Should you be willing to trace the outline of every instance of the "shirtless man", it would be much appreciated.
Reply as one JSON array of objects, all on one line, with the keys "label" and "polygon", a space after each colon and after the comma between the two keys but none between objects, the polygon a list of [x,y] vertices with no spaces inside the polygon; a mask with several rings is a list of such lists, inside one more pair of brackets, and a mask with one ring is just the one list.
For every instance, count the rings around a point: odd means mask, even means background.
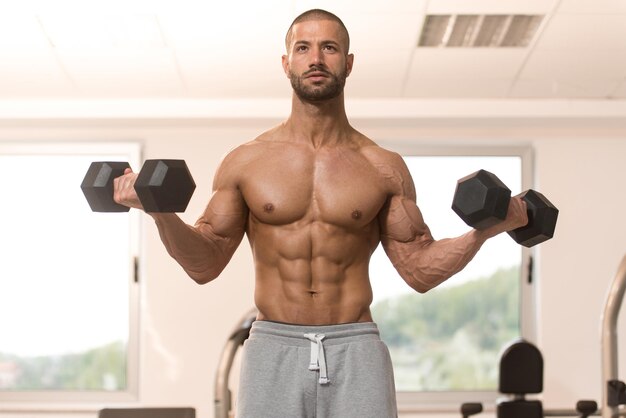
[{"label": "shirtless man", "polygon": [[[292,112],[287,121],[232,151],[224,159],[214,177],[214,194],[195,226],[186,225],[176,214],[151,213],[166,249],[194,281],[204,285],[218,277],[246,234],[250,243],[255,264],[255,301],[259,314],[244,348],[237,418],[275,418],[324,417],[392,418],[397,416],[392,368],[386,347],[381,341],[370,311],[372,292],[368,275],[369,258],[380,242],[404,281],[419,293],[428,291],[464,268],[488,238],[527,224],[525,203],[512,197],[507,218],[502,223],[483,231],[474,230],[454,239],[434,240],[418,209],[412,179],[401,157],[380,147],[350,126],[345,112],[343,86],[352,69],[354,56],[349,53],[349,34],[340,19],[326,11],[313,10],[298,16],[287,33],[283,68],[293,87]],[[115,201],[141,210],[141,205],[132,187],[137,174],[129,172],[115,181]]]}]

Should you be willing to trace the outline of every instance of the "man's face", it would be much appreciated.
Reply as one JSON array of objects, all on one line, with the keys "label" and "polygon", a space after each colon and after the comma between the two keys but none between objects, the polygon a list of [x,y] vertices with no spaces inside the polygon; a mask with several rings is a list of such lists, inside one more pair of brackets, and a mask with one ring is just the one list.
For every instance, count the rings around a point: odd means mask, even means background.
[{"label": "man's face", "polygon": [[328,20],[312,20],[299,23],[293,26],[288,47],[288,55],[283,56],[283,67],[297,96],[306,101],[317,102],[328,100],[339,96],[343,91],[346,79],[352,70],[353,56],[347,52],[347,40],[338,23]]}]

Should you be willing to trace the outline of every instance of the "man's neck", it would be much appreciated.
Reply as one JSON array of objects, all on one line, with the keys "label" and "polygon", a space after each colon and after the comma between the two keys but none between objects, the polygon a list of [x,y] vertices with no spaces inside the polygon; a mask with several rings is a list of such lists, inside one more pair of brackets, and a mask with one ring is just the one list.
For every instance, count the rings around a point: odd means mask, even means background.
[{"label": "man's neck", "polygon": [[284,125],[292,132],[294,140],[305,141],[317,148],[326,145],[336,144],[345,139],[347,135],[352,129],[346,115],[343,97],[343,93],[336,98],[322,102],[309,102],[301,100],[297,95],[293,94],[292,105],[292,111],[290,116]]}]

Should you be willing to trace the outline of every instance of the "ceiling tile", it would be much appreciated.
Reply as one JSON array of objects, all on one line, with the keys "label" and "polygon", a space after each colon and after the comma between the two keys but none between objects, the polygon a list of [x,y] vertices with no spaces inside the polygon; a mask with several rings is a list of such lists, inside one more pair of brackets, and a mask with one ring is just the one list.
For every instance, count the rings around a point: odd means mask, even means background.
[{"label": "ceiling tile", "polygon": [[105,14],[83,13],[68,14],[59,12],[40,15],[41,26],[53,45],[59,49],[86,49],[137,46],[144,48],[156,48],[165,47],[161,34],[156,15],[146,13],[136,14],[123,14],[109,13]]},{"label": "ceiling tile", "polygon": [[626,2],[622,0],[562,0],[558,8],[559,13],[575,13],[598,14],[613,14],[617,13],[626,14]]},{"label": "ceiling tile", "polygon": [[168,45],[176,47],[199,46],[217,49],[227,47],[239,50],[242,55],[259,48],[284,50],[284,38],[291,20],[291,15],[284,10],[278,11],[270,16],[246,13],[238,14],[225,14],[209,10],[201,10],[190,14],[189,11],[159,15],[159,21]]},{"label": "ceiling tile", "polygon": [[435,0],[428,2],[427,13],[432,14],[534,14],[538,13],[540,14],[549,12],[553,6],[553,1],[541,0],[527,0],[523,1],[515,0],[484,0],[478,1],[456,0]]},{"label": "ceiling tile", "polygon": [[626,50],[626,16],[622,15],[558,15],[551,19],[549,23],[541,34],[536,45],[536,49],[567,49]]},{"label": "ceiling tile", "polygon": [[49,50],[34,50],[30,49],[19,52],[0,51],[0,92],[0,97],[31,97],[62,96],[71,95],[76,93],[70,78],[65,74],[55,58]]},{"label": "ceiling tile", "polygon": [[347,16],[355,16],[360,14],[383,13],[388,13],[391,11],[401,13],[422,12],[425,4],[427,0],[360,0],[356,5],[354,1],[348,0],[295,0],[295,13],[293,17],[307,10],[317,8],[323,9],[333,13],[343,20]]},{"label": "ceiling tile", "polygon": [[359,14],[347,16],[345,20],[343,20],[349,31],[351,39],[351,49],[360,53],[369,49],[406,49],[416,47],[424,15],[413,13],[396,14],[384,13],[374,15],[368,14]]},{"label": "ceiling tile", "polygon": [[33,50],[38,49],[45,49],[49,48],[49,43],[45,36],[37,19],[34,15],[16,13],[1,13],[0,9],[0,51],[5,50],[11,51],[14,50],[21,50],[28,48]]},{"label": "ceiling tile", "polygon": [[626,75],[626,54],[619,50],[611,51],[582,50],[578,51],[536,51],[529,58],[520,75],[520,79],[554,81],[575,84],[585,83],[592,80],[606,80],[613,81],[621,79]]},{"label": "ceiling tile", "polygon": [[412,98],[505,98],[510,88],[510,81],[506,79],[485,79],[467,78],[463,77],[461,78],[411,78],[407,83],[404,96]]},{"label": "ceiling tile", "polygon": [[167,49],[159,50],[115,49],[104,49],[96,51],[60,51],[59,56],[67,70],[72,76],[82,94],[91,94],[101,97],[134,97],[138,96],[157,97],[169,97],[183,95],[183,86],[171,51]]},{"label": "ceiling tile", "polygon": [[347,81],[347,85],[346,90],[350,97],[397,97],[402,95],[403,86],[406,75],[406,70],[411,58],[412,49],[379,49],[370,48],[362,50],[364,52],[355,54],[353,70]]},{"label": "ceiling tile", "polygon": [[273,54],[256,50],[243,55],[238,50],[224,49],[217,49],[213,50],[192,48],[184,48],[176,51],[177,59],[180,65],[181,72],[187,88],[187,94],[191,96],[217,96],[254,97],[285,97],[285,93],[289,93],[289,82],[284,73],[281,63],[281,56],[279,52]]},{"label": "ceiling tile", "polygon": [[583,81],[571,82],[540,80],[521,80],[515,83],[511,91],[510,98],[522,98],[526,99],[539,98],[561,98],[565,97],[575,99],[597,99],[608,98],[616,89],[617,81],[599,81],[590,79]]},{"label": "ceiling tile", "polygon": [[418,48],[413,56],[410,74],[410,78],[458,78],[501,79],[514,76],[522,64],[527,53],[526,49],[512,48],[493,49],[489,48]]}]

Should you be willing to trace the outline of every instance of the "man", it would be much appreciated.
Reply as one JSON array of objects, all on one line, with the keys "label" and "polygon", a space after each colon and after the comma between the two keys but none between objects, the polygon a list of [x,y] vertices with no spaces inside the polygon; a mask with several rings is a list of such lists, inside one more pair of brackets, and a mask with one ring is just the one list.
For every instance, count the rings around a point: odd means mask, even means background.
[{"label": "man", "polygon": [[[525,203],[512,197],[507,217],[502,223],[483,231],[473,230],[455,239],[434,240],[418,209],[412,180],[401,156],[381,148],[350,126],[345,112],[343,86],[352,69],[354,57],[349,51],[349,34],[338,17],[322,10],[311,10],[297,17],[286,35],[286,54],[282,58],[283,68],[293,87],[292,112],[287,121],[227,154],[214,177],[214,192],[204,213],[192,228],[174,214],[152,213],[162,240],[169,253],[197,283],[206,283],[218,278],[246,233],[251,246],[255,265],[255,302],[259,312],[244,350],[237,418],[333,417],[388,418],[397,416],[392,368],[386,346],[381,342],[369,308],[373,298],[367,270],[371,254],[380,242],[403,279],[418,292],[426,292],[462,269],[489,237],[527,224]],[[137,175],[128,172],[115,183],[115,201],[142,209],[132,186]]]}]

